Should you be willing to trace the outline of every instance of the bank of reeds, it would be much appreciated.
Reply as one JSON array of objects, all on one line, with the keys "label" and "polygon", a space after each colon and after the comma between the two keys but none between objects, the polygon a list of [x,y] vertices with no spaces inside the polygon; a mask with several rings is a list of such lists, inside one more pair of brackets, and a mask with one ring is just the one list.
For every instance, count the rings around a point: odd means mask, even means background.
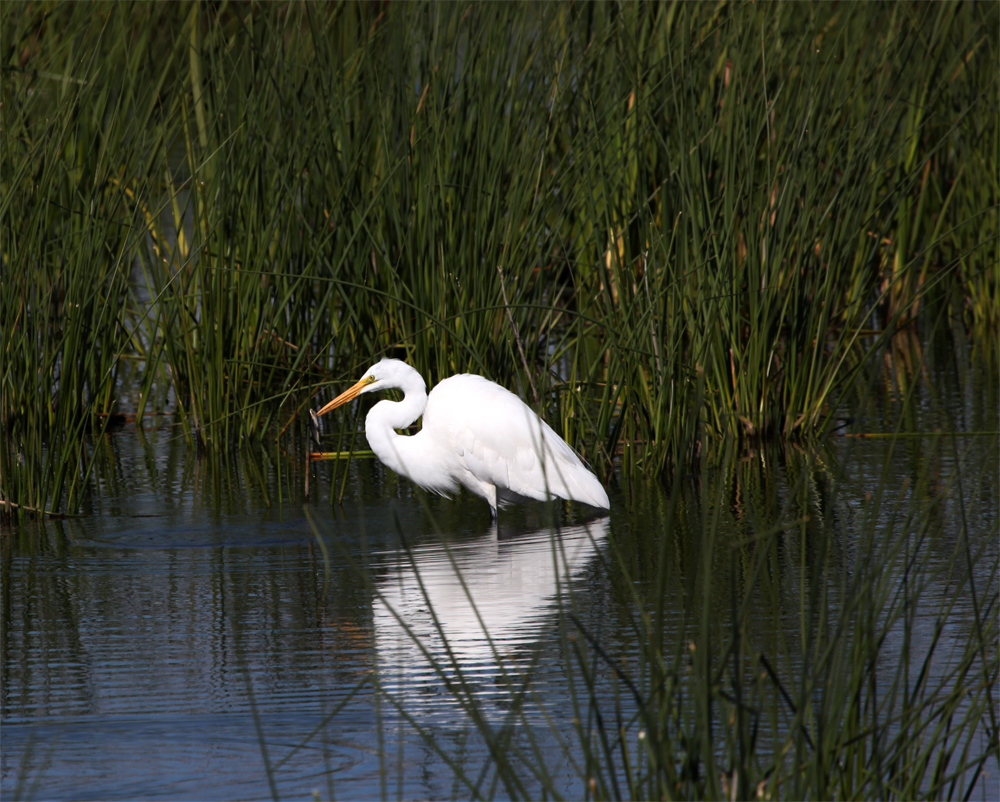
[{"label": "bank of reeds", "polygon": [[36,509],[77,510],[90,466],[85,436],[117,414],[176,414],[191,442],[215,451],[296,432],[302,413],[383,353],[406,357],[433,383],[454,372],[475,371],[519,390],[607,477],[616,462],[627,475],[655,474],[686,456],[677,449],[698,395],[700,438],[812,438],[826,432],[839,399],[901,328],[917,326],[928,311],[947,316],[962,335],[994,340],[999,326],[997,5],[676,4],[102,5],[6,3],[2,13],[2,86],[0,348],[3,498]]}]

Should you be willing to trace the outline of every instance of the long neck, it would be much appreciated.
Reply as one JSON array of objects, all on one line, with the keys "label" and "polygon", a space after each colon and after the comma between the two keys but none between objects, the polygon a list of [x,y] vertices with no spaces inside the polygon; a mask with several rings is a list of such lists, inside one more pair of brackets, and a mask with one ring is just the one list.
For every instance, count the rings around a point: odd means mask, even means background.
[{"label": "long neck", "polygon": [[369,444],[374,452],[382,462],[393,470],[414,479],[414,472],[417,468],[415,456],[412,452],[415,438],[400,436],[393,430],[407,427],[423,415],[428,395],[421,379],[419,385],[415,384],[404,388],[404,399],[398,402],[383,400],[376,404],[369,412],[366,418],[366,434]]}]

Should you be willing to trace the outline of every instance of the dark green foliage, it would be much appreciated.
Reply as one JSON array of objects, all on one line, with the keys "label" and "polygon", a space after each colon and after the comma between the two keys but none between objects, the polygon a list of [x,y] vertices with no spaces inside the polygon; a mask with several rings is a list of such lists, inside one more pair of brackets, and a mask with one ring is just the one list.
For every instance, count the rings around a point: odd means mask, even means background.
[{"label": "dark green foliage", "polygon": [[656,474],[687,457],[678,446],[696,426],[699,440],[812,438],[825,432],[841,395],[881,366],[867,357],[928,312],[981,339],[996,338],[998,320],[997,4],[936,5],[784,4],[284,4],[242,5],[5,3],[2,10],[2,283],[0,289],[4,498],[37,507],[76,510],[88,464],[83,438],[114,413],[176,413],[192,441],[216,451],[297,431],[300,414],[384,352],[407,357],[432,384],[458,371],[474,371],[520,391],[607,477],[618,454],[624,475]]}]

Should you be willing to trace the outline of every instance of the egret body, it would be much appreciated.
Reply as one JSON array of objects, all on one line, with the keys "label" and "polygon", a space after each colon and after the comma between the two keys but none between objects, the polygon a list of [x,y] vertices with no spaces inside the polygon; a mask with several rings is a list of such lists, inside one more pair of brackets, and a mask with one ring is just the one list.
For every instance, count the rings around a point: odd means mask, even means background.
[{"label": "egret body", "polygon": [[[394,388],[404,391],[402,401],[381,400],[368,412],[365,431],[370,446],[382,463],[428,490],[448,497],[462,486],[488,501],[494,519],[500,506],[532,499],[564,498],[608,510],[608,495],[596,476],[586,468],[574,451],[516,395],[479,375],[460,374],[441,381],[428,396],[424,380],[416,370],[398,359],[383,359],[365,371],[364,378],[320,409],[320,416],[362,394]],[[412,436],[400,436],[395,430],[407,427],[423,415],[422,431]]]}]

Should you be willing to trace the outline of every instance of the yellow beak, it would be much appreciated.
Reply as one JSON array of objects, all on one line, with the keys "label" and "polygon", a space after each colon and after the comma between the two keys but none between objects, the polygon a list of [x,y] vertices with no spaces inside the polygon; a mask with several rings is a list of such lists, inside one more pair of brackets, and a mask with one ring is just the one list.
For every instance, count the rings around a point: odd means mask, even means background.
[{"label": "yellow beak", "polygon": [[368,376],[363,379],[328,403],[320,409],[317,415],[321,416],[332,410],[353,399],[367,386],[375,381],[374,377]]}]

